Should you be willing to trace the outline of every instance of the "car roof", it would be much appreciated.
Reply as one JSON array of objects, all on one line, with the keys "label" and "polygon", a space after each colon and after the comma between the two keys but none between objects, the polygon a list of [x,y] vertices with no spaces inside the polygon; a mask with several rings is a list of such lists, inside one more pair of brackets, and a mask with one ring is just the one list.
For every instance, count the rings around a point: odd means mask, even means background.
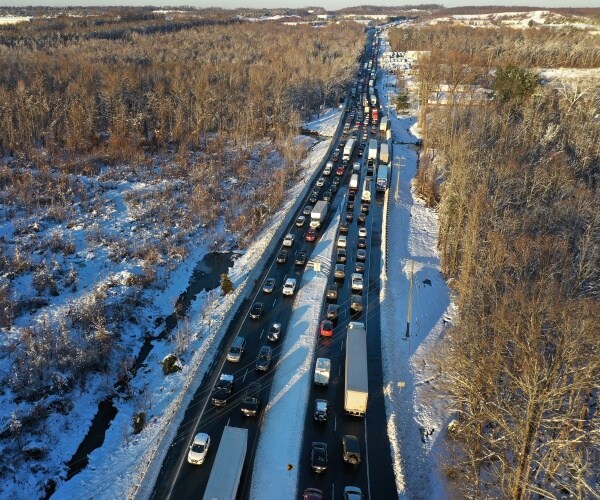
[{"label": "car roof", "polygon": [[219,380],[230,381],[228,382],[233,382],[234,378],[234,376],[230,374],[228,374],[222,373]]},{"label": "car roof", "polygon": [[194,443],[197,444],[203,444],[209,439],[209,435],[205,433],[197,433],[194,439]]}]

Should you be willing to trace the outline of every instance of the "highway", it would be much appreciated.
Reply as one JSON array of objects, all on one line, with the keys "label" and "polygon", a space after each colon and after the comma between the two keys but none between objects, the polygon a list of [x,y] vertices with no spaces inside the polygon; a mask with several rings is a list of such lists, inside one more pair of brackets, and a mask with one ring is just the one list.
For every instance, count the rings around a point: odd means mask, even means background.
[{"label": "highway", "polygon": [[[239,406],[250,384],[259,384],[263,408],[268,399],[274,368],[265,373],[255,371],[255,360],[261,347],[269,344],[273,349],[272,367],[276,366],[294,300],[282,295],[281,290],[286,278],[293,277],[300,283],[304,267],[295,265],[294,258],[297,251],[305,249],[309,255],[315,243],[305,241],[309,215],[303,227],[295,227],[293,218],[288,231],[296,237],[290,250],[282,247],[282,240],[272,246],[271,255],[251,297],[237,312],[220,350],[221,354],[215,361],[191,402],[163,463],[151,497],[181,499],[202,497],[225,424],[249,429],[248,453],[237,498],[248,498],[254,457],[262,412],[256,417],[244,417]],[[356,198],[353,221],[348,232],[346,278],[339,291],[340,315],[333,338],[328,342],[321,341],[316,355],[332,358],[332,380],[327,388],[312,390],[307,413],[299,481],[300,491],[309,486],[321,488],[329,498],[339,497],[345,485],[361,486],[366,498],[392,498],[397,496],[391,460],[382,390],[383,386],[379,334],[379,279],[382,206],[373,186],[373,198],[365,225],[368,231],[364,300],[365,309],[358,320],[366,323],[368,335],[369,379],[369,407],[365,418],[348,417],[343,414],[343,395],[344,387],[343,366],[345,330],[349,317],[350,276],[354,268],[358,236],[358,215],[360,211],[360,190]],[[187,464],[187,448],[198,431],[208,433],[213,441],[205,463],[200,467]],[[214,407],[209,398],[220,373],[234,374],[235,386],[232,398],[225,407]],[[341,439],[342,434],[356,434],[361,441],[363,464],[354,468],[342,462]],[[329,469],[318,477],[310,470],[310,444],[312,440],[328,442],[329,446]],[[312,402],[316,396],[327,397],[333,407],[327,422],[318,424],[312,420]],[[342,213],[346,215],[347,187],[354,156],[342,179],[342,186],[335,196],[324,228],[340,204],[344,206]],[[239,363],[228,362],[225,357],[230,345],[238,334],[247,338],[247,347]],[[269,343],[266,338],[269,327],[276,322],[281,323],[283,333],[278,342]],[[264,315],[259,319],[249,319],[249,310],[256,301],[264,303]],[[262,291],[263,282],[268,276],[276,279],[274,292],[267,294]],[[282,248],[288,251],[287,263],[276,264],[276,256]],[[369,33],[364,62],[370,57],[373,33]],[[331,174],[320,189],[321,195],[328,189],[335,175]],[[360,187],[366,174],[366,166],[363,161]],[[309,204],[310,189],[302,206]],[[336,137],[332,144],[338,144],[342,138]],[[362,98],[359,91],[355,100]]]}]

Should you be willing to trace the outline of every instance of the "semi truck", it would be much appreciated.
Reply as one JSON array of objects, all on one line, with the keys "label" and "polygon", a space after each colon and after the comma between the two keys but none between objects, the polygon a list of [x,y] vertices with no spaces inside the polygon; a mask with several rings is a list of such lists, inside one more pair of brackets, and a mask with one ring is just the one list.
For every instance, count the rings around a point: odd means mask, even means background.
[{"label": "semi truck", "polygon": [[344,409],[347,414],[364,417],[367,408],[368,394],[368,380],[366,331],[364,323],[350,322],[348,326],[346,344],[345,375]]},{"label": "semi truck", "polygon": [[244,464],[247,448],[248,430],[244,428],[225,426],[203,497],[204,500],[235,500]]},{"label": "semi truck", "polygon": [[329,204],[327,201],[319,200],[314,206],[311,212],[310,227],[314,229],[320,228],[326,217],[329,209]]},{"label": "semi truck", "polygon": [[388,188],[389,180],[389,175],[390,169],[387,165],[381,164],[378,169],[376,185],[376,191],[384,192]]},{"label": "semi truck", "polygon": [[351,138],[346,142],[346,144],[344,148],[342,159],[344,160],[349,161],[353,153],[355,145],[355,139]]},{"label": "semi truck", "polygon": [[389,146],[387,142],[382,142],[380,146],[379,157],[379,162],[383,164],[389,164]]},{"label": "semi truck", "polygon": [[368,159],[377,160],[378,152],[378,144],[376,139],[371,139],[369,140],[368,149]]}]

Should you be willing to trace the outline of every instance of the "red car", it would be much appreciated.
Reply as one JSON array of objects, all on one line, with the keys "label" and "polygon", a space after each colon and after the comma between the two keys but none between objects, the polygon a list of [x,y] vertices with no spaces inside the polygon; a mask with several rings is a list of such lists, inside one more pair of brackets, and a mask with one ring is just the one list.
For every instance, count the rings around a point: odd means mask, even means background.
[{"label": "red car", "polygon": [[324,320],[321,322],[320,329],[320,335],[325,337],[329,337],[333,336],[333,330],[334,326],[332,321],[330,320]]},{"label": "red car", "polygon": [[345,170],[343,166],[338,166],[336,170],[336,175],[338,176],[342,176],[344,174],[344,170]]},{"label": "red car", "polygon": [[316,231],[312,228],[308,230],[305,236],[306,241],[313,242],[316,240]]}]

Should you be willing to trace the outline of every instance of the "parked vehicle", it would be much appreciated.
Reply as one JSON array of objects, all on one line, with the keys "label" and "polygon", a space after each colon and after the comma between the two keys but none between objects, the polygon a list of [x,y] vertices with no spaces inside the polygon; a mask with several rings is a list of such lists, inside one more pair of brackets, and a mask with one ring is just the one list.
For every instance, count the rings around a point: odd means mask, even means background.
[{"label": "parked vehicle", "polygon": [[317,358],[315,364],[314,381],[315,385],[328,385],[330,376],[331,364],[330,359],[326,358]]},{"label": "parked vehicle", "polygon": [[344,409],[346,413],[357,416],[362,416],[366,413],[368,396],[368,378],[366,332],[364,324],[352,321],[347,329],[346,346],[345,382]]},{"label": "parked vehicle", "polygon": [[381,192],[385,192],[388,187],[390,170],[387,165],[381,164],[378,170],[376,183],[377,183],[376,187],[377,191]]},{"label": "parked vehicle", "polygon": [[318,229],[325,220],[326,217],[329,210],[329,203],[326,201],[318,201],[315,205],[310,214],[311,218],[310,223],[310,227],[314,229]]},{"label": "parked vehicle", "polygon": [[333,334],[334,326],[331,320],[326,319],[326,320],[321,321],[320,328],[320,335],[324,337],[329,337],[333,336]]},{"label": "parked vehicle", "polygon": [[206,500],[213,499],[228,499],[232,500],[236,498],[239,484],[245,460],[247,448],[248,430],[244,428],[225,426],[206,487],[203,498]]},{"label": "parked vehicle", "polygon": [[264,304],[261,302],[257,302],[255,303],[254,303],[250,311],[249,315],[251,319],[260,319],[264,311]]},{"label": "parked vehicle", "polygon": [[379,159],[380,164],[388,164],[390,159],[389,152],[389,147],[387,142],[383,142],[380,144]]},{"label": "parked vehicle", "polygon": [[293,234],[287,234],[284,239],[283,242],[283,246],[289,247],[293,246],[294,240],[295,238]]},{"label": "parked vehicle", "polygon": [[233,392],[234,384],[234,376],[229,374],[222,373],[213,390],[211,401],[212,405],[217,406],[225,406],[228,402]]},{"label": "parked vehicle", "polygon": [[316,230],[312,228],[309,228],[305,236],[306,241],[310,242],[314,242],[316,239]]},{"label": "parked vehicle", "polygon": [[261,371],[266,372],[269,368],[271,363],[272,355],[272,349],[268,346],[262,346],[257,357],[257,358],[255,367],[256,371]]},{"label": "parked vehicle", "polygon": [[281,323],[273,323],[270,328],[267,335],[267,340],[271,342],[275,342],[279,340],[282,331],[282,327]]},{"label": "parked vehicle", "polygon": [[282,293],[287,296],[291,296],[295,293],[296,289],[296,279],[292,278],[287,278],[284,284],[283,288]]},{"label": "parked vehicle", "polygon": [[314,410],[314,420],[320,422],[324,422],[327,420],[329,409],[327,400],[321,399],[315,399]]},{"label": "parked vehicle", "polygon": [[326,471],[328,463],[327,444],[322,442],[313,442],[311,448],[311,467],[314,472],[319,473]]},{"label": "parked vehicle", "polygon": [[352,191],[356,192],[358,190],[359,176],[358,174],[354,173],[353,173],[350,178],[349,186],[349,190]]},{"label": "parked vehicle", "polygon": [[237,336],[234,340],[230,348],[226,357],[227,361],[236,363],[240,361],[244,351],[246,347],[246,339],[241,336]]},{"label": "parked vehicle", "polygon": [[199,465],[203,464],[206,458],[210,445],[210,436],[205,433],[197,433],[192,443],[189,448],[188,455],[187,459],[188,463],[195,465]]},{"label": "parked vehicle", "polygon": [[360,443],[357,437],[353,435],[344,435],[342,439],[343,460],[349,464],[356,465],[360,464],[361,460],[361,456]]},{"label": "parked vehicle", "polygon": [[372,159],[377,162],[378,154],[378,144],[376,139],[371,139],[370,141],[369,139],[368,159]]}]

